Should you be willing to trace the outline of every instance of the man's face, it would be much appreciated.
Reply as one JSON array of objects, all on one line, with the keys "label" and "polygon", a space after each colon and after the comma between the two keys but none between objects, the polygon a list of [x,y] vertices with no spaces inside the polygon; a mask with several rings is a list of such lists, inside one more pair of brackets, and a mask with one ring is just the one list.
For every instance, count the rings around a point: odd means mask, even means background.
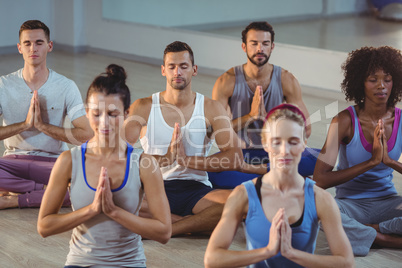
[{"label": "man's face", "polygon": [[245,51],[250,62],[258,67],[264,66],[268,61],[270,57],[272,51],[275,45],[271,41],[271,36],[270,32],[255,30],[251,29],[247,34],[247,38],[246,43],[242,43],[242,47],[244,51]]},{"label": "man's face", "polygon": [[162,75],[166,77],[169,86],[174,89],[182,90],[187,88],[191,83],[192,76],[195,76],[197,73],[197,66],[192,64],[189,52],[187,51],[183,51],[179,52],[168,52],[165,56],[165,60],[164,65],[161,66]]},{"label": "man's face", "polygon": [[17,44],[19,53],[23,55],[24,61],[30,65],[37,66],[46,61],[46,57],[48,52],[52,51],[53,43],[48,41],[44,32],[42,29],[36,29],[34,30],[25,30],[21,32],[20,39],[20,43]]}]

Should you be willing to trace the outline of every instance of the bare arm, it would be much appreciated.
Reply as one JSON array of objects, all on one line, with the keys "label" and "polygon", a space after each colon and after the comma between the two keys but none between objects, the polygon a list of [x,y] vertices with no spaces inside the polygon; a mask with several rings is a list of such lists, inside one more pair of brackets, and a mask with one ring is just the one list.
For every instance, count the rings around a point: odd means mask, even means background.
[{"label": "bare arm", "polygon": [[232,68],[220,76],[215,83],[212,93],[212,99],[217,101],[222,104],[228,115],[231,120],[231,124],[235,132],[238,132],[249,124],[262,117],[259,113],[262,107],[265,113],[265,110],[263,98],[259,91],[254,95],[251,111],[247,114],[241,117],[237,118],[233,118],[229,104],[229,99],[233,94],[235,83],[235,77],[234,68]]},{"label": "bare arm", "polygon": [[76,145],[80,145],[88,140],[93,137],[93,132],[90,127],[88,120],[86,116],[82,116],[71,122],[74,127],[72,128],[66,128],[44,123],[43,122],[39,123],[35,123],[35,128],[47,135],[57,140],[58,140]]},{"label": "bare arm", "polygon": [[126,141],[132,145],[135,144],[140,137],[142,127],[146,126],[151,109],[152,105],[152,97],[147,97],[149,98],[138,99],[132,103],[129,109],[129,114],[124,123],[124,137],[123,137]]},{"label": "bare arm", "polygon": [[104,213],[113,220],[119,223],[128,229],[146,238],[154,240],[163,243],[167,243],[171,235],[171,216],[168,201],[164,190],[163,179],[158,164],[154,158],[150,155],[142,154],[140,161],[140,176],[147,198],[150,211],[152,218],[143,218],[133,214],[119,207],[114,205],[110,188],[110,184],[106,183],[105,192],[103,198],[103,205],[102,205]]},{"label": "bare arm", "polygon": [[[317,213],[318,217],[321,221],[332,255],[327,256],[312,254],[292,248],[290,242],[291,241],[283,242],[286,236],[282,231],[281,234],[282,240],[281,243],[281,255],[295,262],[304,267],[354,267],[354,259],[351,246],[342,226],[339,209],[336,203],[330,194],[322,189],[315,187],[316,205]],[[287,222],[285,229],[290,227]]]},{"label": "bare arm", "polygon": [[93,132],[90,127],[89,122],[86,116],[82,116],[72,121],[73,128],[66,128],[44,123],[42,119],[40,107],[40,103],[37,90],[35,90],[34,93],[34,127],[45,134],[57,140],[77,145],[79,145],[93,137]]},{"label": "bare arm", "polygon": [[0,140],[3,140],[18,134],[29,129],[24,120],[24,122],[17,123],[5,126],[0,126]]},{"label": "bare arm", "polygon": [[227,112],[227,113],[230,118],[232,117],[231,110],[229,104],[229,98],[232,96],[234,88],[235,82],[234,70],[232,68],[220,76],[216,81],[213,88],[212,93],[212,99],[218,101],[224,108]]},{"label": "bare arm", "polygon": [[325,189],[344,183],[369,170],[379,164],[382,158],[382,148],[379,148],[378,139],[373,146],[373,154],[372,158],[368,160],[347,169],[334,171],[334,168],[341,142],[346,138],[351,139],[353,134],[351,119],[349,112],[346,110],[340,113],[332,120],[325,143],[317,160],[313,177],[317,184],[319,186]]},{"label": "bare arm", "polygon": [[[228,250],[237,231],[239,225],[243,219],[247,215],[248,207],[248,199],[246,190],[244,186],[240,185],[231,193],[226,203],[220,220],[210,238],[206,251],[204,259],[205,267],[211,268],[214,267],[241,267],[261,261],[276,255],[279,250],[279,238],[270,239],[270,243],[267,247],[253,250],[248,250],[240,251]],[[274,233],[279,234],[279,228]]]},{"label": "bare arm", "polygon": [[388,139],[385,133],[385,129],[383,120],[381,119],[380,119],[378,124],[379,124],[380,131],[382,136],[381,142],[383,146],[383,158],[382,162],[386,165],[390,167],[400,173],[402,173],[402,163],[389,157],[388,152],[388,147],[387,143]]},{"label": "bare arm", "polygon": [[72,165],[71,155],[70,150],[62,153],[55,163],[50,176],[49,183],[44,194],[39,212],[37,226],[38,232],[42,237],[46,237],[52,235],[64,232],[70,230],[91,218],[100,213],[101,209],[101,194],[100,183],[98,186],[93,203],[92,204],[75,211],[65,214],[58,214],[61,207],[70,182]]},{"label": "bare arm", "polygon": [[242,151],[236,135],[230,125],[230,121],[223,108],[219,103],[213,100],[205,98],[205,107],[204,109],[207,122],[210,122],[213,130],[213,136],[220,150],[219,153],[207,157],[195,156],[185,156],[183,148],[180,148],[181,144],[180,140],[177,142],[178,146],[178,156],[177,160],[179,164],[188,167],[199,170],[201,170],[217,172],[225,170],[241,170],[244,161]]},{"label": "bare arm", "polygon": [[310,135],[311,133],[311,125],[308,111],[302,99],[302,94],[300,85],[297,79],[289,72],[283,69],[282,70],[282,77],[281,75],[283,93],[287,103],[289,103],[296,104],[301,110],[304,114],[306,118],[306,131],[307,139]]}]

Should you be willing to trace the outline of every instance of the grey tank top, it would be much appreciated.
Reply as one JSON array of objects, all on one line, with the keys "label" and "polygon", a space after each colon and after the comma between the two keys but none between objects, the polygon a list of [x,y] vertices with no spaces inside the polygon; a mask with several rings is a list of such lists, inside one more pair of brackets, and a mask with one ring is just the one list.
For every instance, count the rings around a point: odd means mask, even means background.
[{"label": "grey tank top", "polygon": [[[234,66],[235,74],[235,84],[233,93],[229,100],[229,105],[231,109],[232,117],[234,119],[244,116],[250,112],[252,100],[254,96],[254,92],[249,87],[244,76],[243,65]],[[281,67],[273,65],[273,71],[271,80],[267,90],[263,93],[265,106],[267,112],[274,107],[282,103],[284,99],[281,82]],[[262,148],[261,143],[261,138],[260,134],[263,123],[263,120],[256,120],[245,128],[241,130],[237,133],[241,139],[245,142],[247,148]]]},{"label": "grey tank top", "polygon": [[[140,235],[134,233],[109,218],[104,214],[100,214],[95,217],[81,224],[73,229],[72,236],[70,242],[70,250],[67,257],[66,265],[72,265],[96,267],[145,267],[146,261]],[[112,189],[113,199],[116,205],[138,216],[138,214],[143,197],[143,193],[139,173],[139,161],[142,150],[138,149],[133,149],[132,145],[128,145],[125,177],[121,186],[115,189]],[[72,207],[74,211],[91,204],[94,198],[96,190],[87,183],[85,172],[85,159],[86,143],[71,149],[72,163],[72,172],[70,192]]]}]

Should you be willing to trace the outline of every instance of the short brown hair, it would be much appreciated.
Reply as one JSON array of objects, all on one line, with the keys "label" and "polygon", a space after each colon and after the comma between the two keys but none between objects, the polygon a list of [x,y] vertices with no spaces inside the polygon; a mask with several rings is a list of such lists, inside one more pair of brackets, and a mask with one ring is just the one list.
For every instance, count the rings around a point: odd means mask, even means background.
[{"label": "short brown hair", "polygon": [[194,57],[193,52],[190,46],[186,43],[179,41],[175,41],[166,46],[166,47],[164,51],[163,62],[163,66],[165,63],[165,58],[167,53],[173,52],[177,52],[188,51],[189,53],[191,62],[194,67]]},{"label": "short brown hair", "polygon": [[25,21],[21,26],[19,32],[19,38],[20,38],[23,31],[25,30],[29,30],[42,29],[44,32],[48,42],[50,41],[50,31],[48,27],[42,22],[38,20],[27,20],[29,21]]}]

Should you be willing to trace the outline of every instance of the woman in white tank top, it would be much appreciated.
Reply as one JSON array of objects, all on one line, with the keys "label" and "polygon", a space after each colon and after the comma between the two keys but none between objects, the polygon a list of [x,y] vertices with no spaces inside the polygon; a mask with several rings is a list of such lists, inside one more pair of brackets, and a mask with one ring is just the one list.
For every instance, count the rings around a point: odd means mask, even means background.
[{"label": "woman in white tank top", "polygon": [[[54,166],[38,217],[38,233],[44,237],[73,229],[69,253],[64,267],[145,267],[145,258],[141,240],[142,236],[165,244],[171,236],[171,222],[169,206],[164,190],[162,176],[158,165],[153,157],[142,153],[140,149],[134,149],[121,138],[120,133],[130,105],[130,91],[125,83],[126,77],[125,70],[120,66],[112,64],[107,67],[107,72],[96,77],[89,88],[86,100],[89,123],[94,133],[94,137],[84,144],[62,153]],[[65,214],[58,213],[69,186],[73,211]],[[138,216],[144,192],[148,198],[148,204],[152,218],[143,218]]]}]

